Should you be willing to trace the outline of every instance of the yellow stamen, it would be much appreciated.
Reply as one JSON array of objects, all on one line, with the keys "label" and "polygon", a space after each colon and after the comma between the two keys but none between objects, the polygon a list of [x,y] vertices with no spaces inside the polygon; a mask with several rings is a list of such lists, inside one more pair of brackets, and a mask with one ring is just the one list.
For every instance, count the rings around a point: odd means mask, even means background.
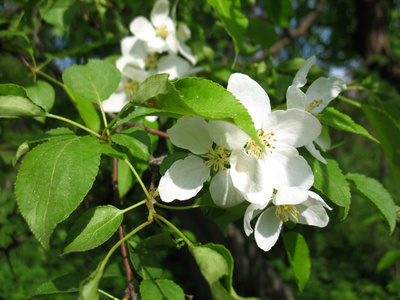
[{"label": "yellow stamen", "polygon": [[281,206],[277,206],[276,213],[276,217],[279,221],[282,220],[283,222],[287,222],[289,220],[289,216],[287,215],[291,215],[296,221],[297,223],[298,219],[297,217],[299,214],[299,212],[294,205],[279,205]]}]

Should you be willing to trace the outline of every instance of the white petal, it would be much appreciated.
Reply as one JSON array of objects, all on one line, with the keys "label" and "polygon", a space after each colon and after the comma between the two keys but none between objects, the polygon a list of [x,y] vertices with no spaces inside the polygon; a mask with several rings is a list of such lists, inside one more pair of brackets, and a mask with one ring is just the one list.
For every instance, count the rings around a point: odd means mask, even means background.
[{"label": "white petal", "polygon": [[165,41],[169,52],[176,55],[178,51],[179,45],[178,40],[177,40],[175,35],[171,34],[168,34]]},{"label": "white petal", "polygon": [[182,41],[178,41],[178,49],[179,53],[192,63],[194,66],[196,63],[196,58],[192,53],[191,48]]},{"label": "white petal", "polygon": [[159,37],[153,37],[155,38],[150,41],[147,41],[146,46],[146,51],[150,53],[156,53],[154,52],[161,53],[169,50],[165,40]]},{"label": "white petal", "polygon": [[[297,222],[301,224],[306,224],[307,225],[321,227],[325,227],[329,222],[329,217],[325,209],[321,204],[319,200],[309,197],[308,200],[296,206],[296,208],[299,212],[298,218]],[[293,220],[291,216],[289,216],[293,221],[297,220]]]},{"label": "white petal", "polygon": [[307,96],[298,88],[292,85],[288,88],[286,95],[287,101],[287,109],[297,108],[301,110],[304,110],[306,106],[307,102]]},{"label": "white petal", "polygon": [[321,132],[321,125],[317,118],[304,110],[294,109],[290,109],[286,111],[278,110],[269,114],[262,127],[266,133],[272,132],[276,133],[274,137],[279,143],[285,143],[294,147],[297,148],[309,143],[317,138]]},{"label": "white petal", "polygon": [[332,208],[328,206],[322,198],[322,197],[317,194],[317,193],[310,191],[308,191],[308,193],[309,197],[316,201],[317,202],[324,207],[330,210],[332,210]]},{"label": "white petal", "polygon": [[172,80],[180,78],[187,76],[186,75],[189,71],[191,67],[189,63],[185,60],[180,57],[173,55],[165,55],[167,56],[162,56],[158,63],[158,73],[168,73],[170,74],[169,79]]},{"label": "white petal", "polygon": [[274,188],[278,190],[287,187],[300,186],[306,188],[307,190],[312,186],[314,181],[314,177],[311,169],[306,160],[302,156],[298,155],[293,156],[283,155],[279,153],[275,153],[263,161],[264,165],[263,169],[266,170],[263,174],[266,181],[273,185]]},{"label": "white petal", "polygon": [[250,204],[247,208],[244,215],[244,230],[247,236],[248,236],[253,233],[253,229],[251,226],[251,221],[261,213],[264,208],[265,207],[257,204]]},{"label": "white petal", "polygon": [[195,154],[204,154],[209,151],[212,145],[213,141],[209,135],[208,126],[207,122],[202,118],[198,117],[184,116],[178,120],[176,124],[166,131],[168,134],[172,143],[177,146],[188,150]]},{"label": "white petal", "polygon": [[118,113],[129,101],[124,91],[121,92],[116,92],[110,95],[110,97],[102,103],[103,107],[103,110],[106,112]]},{"label": "white petal", "polygon": [[281,205],[296,205],[306,201],[309,197],[307,188],[301,187],[284,187],[286,188],[279,189],[273,200],[274,204],[278,206]]},{"label": "white petal", "polygon": [[320,146],[323,150],[326,150],[330,148],[331,146],[331,141],[329,133],[329,128],[326,126],[322,126],[321,134],[320,135],[314,142]]},{"label": "white petal", "polygon": [[269,251],[275,244],[279,237],[283,222],[276,219],[275,212],[275,206],[267,209],[264,213],[261,214],[255,226],[255,234],[254,232],[256,242],[259,248],[265,251]]},{"label": "white petal", "polygon": [[235,73],[230,76],[228,83],[227,90],[231,92],[245,107],[248,111],[255,125],[256,130],[261,129],[262,123],[266,117],[271,111],[270,101],[268,95],[260,85],[255,81],[248,76],[244,74],[239,73]]},{"label": "white petal", "polygon": [[151,21],[154,26],[157,26],[161,24],[165,21],[168,16],[169,12],[169,4],[168,0],[158,0],[154,5],[152,9],[150,17]]},{"label": "white petal", "polygon": [[233,184],[237,188],[244,193],[248,193],[261,192],[263,183],[262,172],[260,165],[256,157],[247,155],[243,149],[238,148],[233,150],[229,158],[231,166],[230,170]]},{"label": "white petal", "polygon": [[311,84],[306,93],[308,104],[315,100],[319,101],[320,99],[324,101],[317,107],[310,112],[314,113],[318,113],[322,111],[331,101],[337,97],[339,93],[347,88],[345,81],[343,79],[336,77],[330,77],[328,78],[323,77],[319,78]]},{"label": "white petal", "polygon": [[129,63],[125,65],[122,71],[122,75],[127,78],[131,79],[134,82],[140,83],[144,81],[149,75],[150,77],[150,73],[130,63]]},{"label": "white petal", "polygon": [[210,120],[209,123],[209,127],[210,135],[215,143],[220,146],[227,149],[231,150],[237,148],[243,148],[249,138],[247,134],[239,128],[233,124],[223,121],[218,121]]},{"label": "white petal", "polygon": [[246,193],[242,192],[243,197],[249,202],[254,204],[261,205],[265,205],[269,203],[271,199],[274,190],[272,186],[268,181],[261,185],[261,189],[262,188],[260,192],[248,192]]},{"label": "white petal", "polygon": [[174,163],[161,178],[158,189],[162,201],[167,202],[171,202],[176,199],[181,200],[186,200],[192,198],[200,191],[203,186],[203,184],[209,176],[210,170],[203,162],[201,158],[190,155],[183,160],[179,160]]},{"label": "white petal", "polygon": [[210,192],[213,200],[216,205],[223,207],[232,207],[237,205],[246,200],[244,198],[241,194],[240,191],[236,189],[233,185],[230,174],[229,169],[224,171],[220,170],[212,179],[210,185]]},{"label": "white petal", "polygon": [[305,147],[309,152],[312,156],[321,162],[325,164],[327,164],[327,162],[324,157],[320,154],[319,150],[316,149],[314,143],[312,142],[310,143],[305,145]]},{"label": "white petal", "polygon": [[155,39],[156,35],[155,29],[148,19],[142,16],[138,16],[130,23],[129,27],[131,32],[140,39],[146,41],[150,41],[154,39]]},{"label": "white petal", "polygon": [[315,56],[311,56],[304,64],[297,73],[294,79],[292,84],[296,87],[303,87],[307,82],[307,81],[306,77],[310,69],[314,63],[315,61]]},{"label": "white petal", "polygon": [[183,42],[191,38],[191,33],[190,29],[186,24],[182,23],[180,23],[176,32],[176,33],[178,40],[182,41]]},{"label": "white petal", "polygon": [[125,55],[121,57],[116,61],[116,67],[121,71],[122,75],[128,77],[132,79],[132,75],[130,69],[132,68],[145,71],[144,70],[145,66],[145,64],[144,60],[138,59],[129,55]]}]

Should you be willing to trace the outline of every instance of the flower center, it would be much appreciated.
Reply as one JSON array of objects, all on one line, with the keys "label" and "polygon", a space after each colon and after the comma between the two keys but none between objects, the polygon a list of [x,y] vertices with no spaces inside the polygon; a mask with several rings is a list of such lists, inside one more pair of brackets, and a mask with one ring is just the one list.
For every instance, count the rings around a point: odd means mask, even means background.
[{"label": "flower center", "polygon": [[123,84],[123,90],[127,97],[130,99],[133,97],[137,90],[138,84],[137,82],[134,82],[130,80],[128,82],[124,83]]},{"label": "flower center", "polygon": [[297,222],[298,220],[297,216],[299,215],[299,212],[294,205],[279,205],[281,206],[277,206],[276,213],[275,212],[277,220],[282,220],[283,222],[287,222],[289,219],[289,217],[287,216],[291,215]]},{"label": "flower center", "polygon": [[215,148],[211,147],[209,151],[206,154],[200,155],[204,158],[203,163],[205,163],[208,167],[212,168],[215,173],[220,170],[225,170],[230,166],[228,157],[229,158],[231,151],[228,150],[220,147],[219,145],[216,145]]},{"label": "flower center", "polygon": [[166,39],[168,35],[167,26],[164,24],[157,26],[156,28],[156,35],[157,37],[161,37],[162,39]]},{"label": "flower center", "polygon": [[156,68],[158,60],[157,54],[153,53],[155,54],[150,54],[146,57],[145,62],[146,67],[150,69],[152,69]]},{"label": "flower center", "polygon": [[[265,148],[271,155],[276,147],[272,145],[277,141],[274,137],[275,133],[271,132],[266,134],[263,130],[259,130],[257,133]],[[257,159],[261,159],[264,152],[264,151],[254,140],[250,138],[246,144],[245,146],[245,150],[247,154],[252,155],[256,155]]]},{"label": "flower center", "polygon": [[316,100],[313,101],[307,105],[306,104],[305,110],[310,113],[313,114],[319,121],[322,117],[322,114],[320,113],[312,113],[312,110],[315,108],[319,107],[320,103],[321,105],[323,101],[322,99],[318,101]]}]

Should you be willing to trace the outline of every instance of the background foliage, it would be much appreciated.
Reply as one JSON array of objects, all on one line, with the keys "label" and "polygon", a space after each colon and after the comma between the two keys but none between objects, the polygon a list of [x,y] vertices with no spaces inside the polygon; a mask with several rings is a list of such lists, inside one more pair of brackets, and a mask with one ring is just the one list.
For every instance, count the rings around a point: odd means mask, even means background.
[{"label": "background foliage", "polygon": [[[330,214],[331,221],[325,229],[296,226],[296,230],[306,238],[311,258],[311,277],[302,292],[298,292],[296,277],[289,265],[283,239],[267,254],[257,248],[252,238],[243,238],[241,219],[227,226],[231,220],[219,210],[166,211],[165,215],[184,231],[194,242],[223,244],[230,250],[234,259],[233,286],[239,295],[277,299],[397,299],[400,292],[400,245],[398,228],[390,235],[386,220],[368,197],[387,197],[374,180],[370,194],[365,195],[357,184],[357,174],[363,174],[380,182],[399,206],[399,144],[400,98],[399,93],[400,67],[399,6],[397,0],[255,1],[231,1],[231,10],[235,17],[234,23],[219,5],[227,1],[199,1],[179,0],[176,9],[176,16],[192,29],[192,37],[189,42],[204,70],[196,76],[207,78],[226,86],[228,77],[234,72],[244,72],[259,82],[269,94],[274,106],[283,105],[287,88],[303,62],[300,58],[316,55],[319,67],[314,67],[309,74],[310,81],[324,74],[340,74],[352,88],[333,102],[333,107],[349,115],[380,141],[381,145],[364,136],[340,130],[331,130],[333,146],[328,154],[336,159],[351,185],[352,198],[348,217],[343,219],[345,211],[336,209]],[[54,114],[61,114],[78,122],[84,122],[96,132],[101,126],[91,108],[83,108],[70,101],[65,92],[43,73],[67,83],[70,74],[62,72],[74,64],[87,64],[92,57],[113,61],[120,55],[120,40],[129,34],[129,22],[138,15],[148,16],[154,1],[119,1],[105,0],[83,1],[64,0],[54,1],[6,1],[0,4],[0,83],[11,83],[24,86],[32,99],[44,99],[41,105]],[[90,275],[104,255],[119,239],[116,235],[100,247],[87,252],[59,256],[68,243],[67,233],[86,209],[99,205],[113,204],[111,159],[101,159],[99,173],[90,192],[69,219],[58,225],[49,242],[50,250],[46,251],[31,233],[17,206],[13,186],[19,166],[12,166],[19,145],[29,140],[27,147],[33,148],[36,138],[50,129],[65,126],[64,122],[49,118],[39,119],[25,119],[1,120],[0,135],[0,283],[0,299],[23,299],[34,294],[43,282],[71,273],[80,273],[81,277],[65,278],[61,282],[80,281]],[[130,255],[136,271],[145,279],[148,273],[162,285],[172,280],[180,285],[186,294],[195,295],[195,299],[211,299],[208,283],[213,282],[212,278],[203,278],[188,250],[184,246],[178,250],[155,245],[146,249],[146,236],[162,233],[152,227],[144,229],[130,244],[144,252],[131,251]],[[115,255],[103,273],[102,289],[121,298],[125,283],[122,258]],[[166,140],[152,136],[151,146],[154,157],[159,157],[174,149]],[[140,209],[123,217],[128,232],[147,214]],[[137,183],[133,188],[119,191],[127,203],[142,193]],[[171,125],[171,121],[148,125],[164,131]],[[154,174],[144,166],[142,170],[144,180],[149,180]],[[48,299],[75,299],[76,295],[62,294]],[[44,73],[32,71],[38,65]],[[142,288],[151,285],[153,281],[146,281]],[[194,257],[203,255],[202,248]],[[218,249],[211,244],[208,249]]]}]

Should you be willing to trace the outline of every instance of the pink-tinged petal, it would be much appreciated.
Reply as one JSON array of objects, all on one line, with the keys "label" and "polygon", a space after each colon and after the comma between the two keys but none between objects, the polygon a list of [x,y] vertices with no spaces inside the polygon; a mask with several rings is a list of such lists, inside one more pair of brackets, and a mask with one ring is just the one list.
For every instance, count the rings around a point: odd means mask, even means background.
[{"label": "pink-tinged petal", "polygon": [[203,184],[208,178],[211,170],[204,164],[201,158],[190,155],[183,160],[179,160],[174,163],[161,178],[158,189],[162,201],[167,202],[171,202],[176,199],[179,200],[186,200],[192,198],[200,191],[203,186]]},{"label": "pink-tinged petal", "polygon": [[239,73],[235,73],[230,76],[228,83],[227,90],[231,92],[244,106],[248,111],[255,125],[256,130],[260,129],[263,122],[267,116],[271,111],[270,100],[267,94],[261,86],[255,81],[248,76],[244,74]]},{"label": "pink-tinged petal", "polygon": [[167,131],[171,141],[175,146],[186,149],[190,151],[195,154],[204,154],[209,151],[212,145],[213,141],[209,135],[208,126],[207,122],[202,118],[198,117],[184,116],[178,120],[176,124],[169,129]]},{"label": "pink-tinged petal", "polygon": [[278,190],[287,187],[300,186],[306,188],[307,190],[312,186],[314,181],[314,177],[311,169],[307,162],[303,157],[299,155],[293,156],[282,155],[279,153],[275,153],[267,158],[268,159],[263,160],[264,166],[262,167],[265,171],[263,175],[266,181],[273,185],[274,188]]},{"label": "pink-tinged petal", "polygon": [[261,214],[255,226],[255,231],[254,233],[256,242],[259,248],[265,251],[269,251],[275,244],[279,237],[283,222],[278,220],[277,219],[275,213],[275,207],[271,207]]},{"label": "pink-tinged petal", "polygon": [[307,82],[307,81],[306,77],[310,69],[314,63],[315,61],[315,56],[312,56],[306,60],[304,64],[299,70],[296,75],[293,81],[292,85],[298,88],[301,87],[303,87]]},{"label": "pink-tinged petal", "polygon": [[121,91],[122,92],[116,92],[110,95],[110,97],[102,103],[104,112],[108,112],[116,113],[119,112],[129,101],[126,96],[125,92]]},{"label": "pink-tinged petal", "polygon": [[265,206],[263,206],[256,204],[250,204],[247,208],[244,215],[244,230],[247,236],[248,236],[253,233],[253,229],[251,226],[251,221],[257,217],[263,210]]},{"label": "pink-tinged petal", "polygon": [[289,214],[289,218],[298,223],[313,226],[321,227],[325,227],[329,222],[329,217],[325,209],[319,200],[309,197],[308,200],[296,206],[296,208],[299,213],[296,220],[291,216]]},{"label": "pink-tinged petal", "polygon": [[168,18],[169,10],[169,4],[168,0],[158,0],[154,5],[152,10],[151,13],[150,17],[152,24],[156,27],[164,23],[167,18]]},{"label": "pink-tinged petal", "polygon": [[196,58],[192,53],[191,48],[182,41],[178,41],[178,50],[180,54],[188,60],[194,65],[196,64]]},{"label": "pink-tinged petal", "polygon": [[306,106],[307,102],[307,96],[298,88],[292,85],[288,88],[286,95],[287,100],[287,109],[298,108],[296,109],[304,110]]},{"label": "pink-tinged petal", "polygon": [[303,187],[299,187],[295,186],[297,187],[286,187],[279,190],[275,196],[273,201],[275,205],[279,206],[280,205],[296,205],[306,201],[309,197],[307,189]]},{"label": "pink-tinged petal", "polygon": [[316,139],[321,134],[321,125],[317,118],[303,110],[295,109],[290,109],[286,111],[278,110],[268,115],[262,126],[263,130],[267,133],[271,132],[275,133],[274,137],[278,143],[285,143],[294,147],[297,148],[309,143]]},{"label": "pink-tinged petal", "polygon": [[330,77],[328,78],[322,77],[319,78],[311,84],[306,93],[307,98],[307,102],[310,103],[314,101],[314,100],[318,101],[322,100],[322,102],[319,106],[314,108],[311,112],[315,114],[320,112],[334,99],[339,95],[339,93],[347,88],[345,81],[343,79],[336,77]]},{"label": "pink-tinged petal", "polygon": [[230,171],[232,179],[233,185],[243,193],[250,193],[259,192],[262,190],[263,180],[263,176],[261,168],[259,163],[256,157],[247,155],[243,149],[238,148],[233,150],[229,158],[231,166]]},{"label": "pink-tinged petal", "polygon": [[130,23],[129,27],[131,32],[138,38],[145,41],[149,41],[153,40],[156,36],[156,34],[155,30],[153,26],[148,19],[142,16],[138,16]]},{"label": "pink-tinged petal", "polygon": [[327,164],[327,162],[324,157],[320,154],[319,150],[316,149],[314,143],[312,142],[310,143],[305,145],[306,148],[312,156],[321,162],[325,164]]},{"label": "pink-tinged petal", "polygon": [[157,68],[158,73],[168,73],[170,74],[169,79],[172,80],[180,78],[187,76],[186,75],[189,71],[191,67],[189,63],[187,61],[180,57],[173,55],[165,55],[167,56],[162,56],[158,63]]},{"label": "pink-tinged petal", "polygon": [[224,121],[218,121],[211,120],[209,123],[209,129],[210,135],[215,143],[223,148],[230,150],[237,148],[243,148],[247,142],[249,138],[247,134],[235,125]]},{"label": "pink-tinged petal", "polygon": [[225,170],[226,171],[220,170],[212,179],[210,185],[210,191],[213,202],[217,205],[221,207],[232,207],[237,205],[245,201],[244,197],[241,195],[240,191],[236,189],[233,185],[230,174],[229,169]]}]

